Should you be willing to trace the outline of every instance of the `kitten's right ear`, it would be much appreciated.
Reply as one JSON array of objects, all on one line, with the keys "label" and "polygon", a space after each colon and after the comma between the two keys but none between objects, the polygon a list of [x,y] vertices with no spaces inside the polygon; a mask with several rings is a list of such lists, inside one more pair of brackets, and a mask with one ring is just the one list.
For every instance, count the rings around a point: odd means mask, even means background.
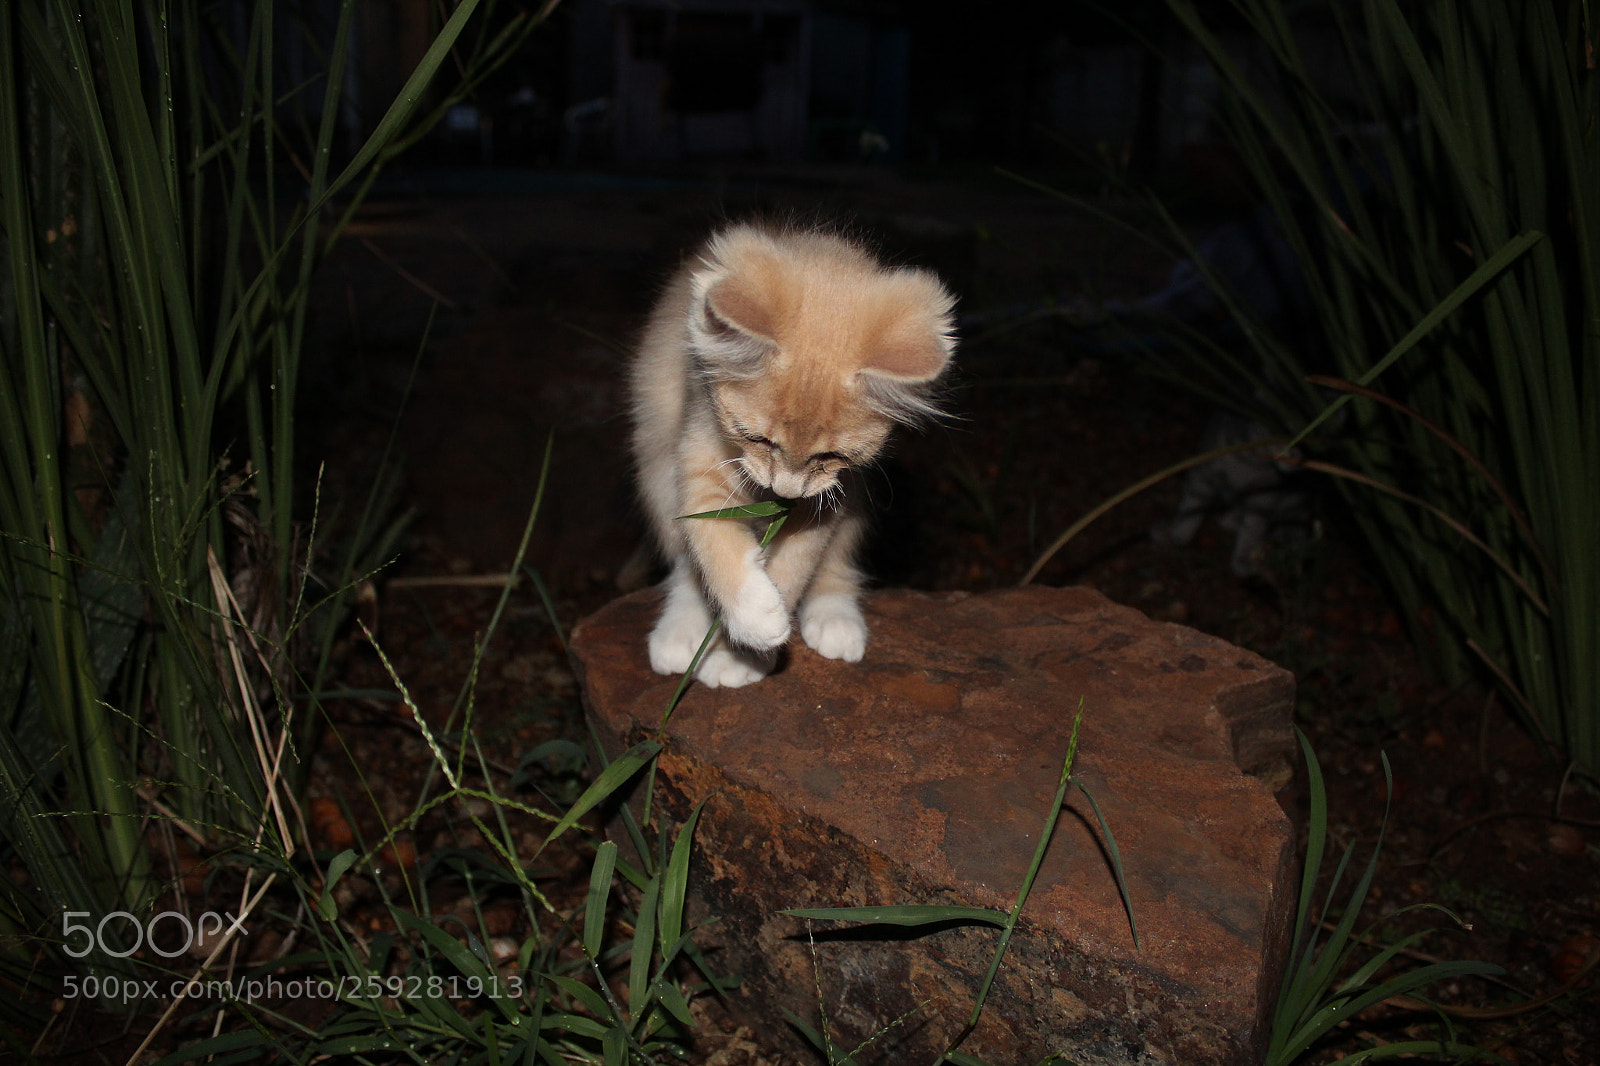
[{"label": "kitten's right ear", "polygon": [[694,349],[707,369],[718,376],[734,378],[752,378],[762,372],[766,358],[775,348],[773,311],[759,297],[758,291],[738,275],[712,269],[697,274],[693,281],[693,299],[689,314],[689,332]]},{"label": "kitten's right ear", "polygon": [[707,318],[725,330],[733,330],[775,345],[774,316],[771,309],[760,299],[753,287],[742,283],[739,277],[726,274],[706,291],[704,303]]}]

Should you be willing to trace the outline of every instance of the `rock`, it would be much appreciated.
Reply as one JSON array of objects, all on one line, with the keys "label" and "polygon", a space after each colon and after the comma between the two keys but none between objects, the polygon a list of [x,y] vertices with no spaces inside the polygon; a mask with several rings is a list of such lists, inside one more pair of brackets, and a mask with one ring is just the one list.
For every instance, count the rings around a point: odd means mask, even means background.
[{"label": "rock", "polygon": [[[1056,1052],[1078,1064],[1251,1062],[1259,1058],[1293,907],[1291,826],[1271,795],[1291,752],[1292,676],[1257,656],[1181,626],[1157,623],[1086,588],[1030,588],[975,595],[879,591],[864,604],[873,635],[863,663],[826,661],[794,641],[785,668],[750,688],[690,687],[673,715],[659,762],[657,808],[678,821],[704,801],[691,872],[691,915],[710,925],[714,965],[743,977],[735,1007],[770,1047],[794,1053],[802,1041],[781,1019],[784,1007],[818,1029],[822,1007],[837,1046],[847,1050],[888,1026],[857,1062],[928,1062],[962,1029],[998,941],[999,930],[977,924],[916,931],[850,928],[784,916],[784,908],[936,903],[1011,909],[1053,797],[1076,709],[1084,709],[1075,773],[1091,790],[1115,836],[1140,936],[1136,948],[1093,810],[1072,791],[977,1028],[962,1048],[995,1064],[1033,1064]],[[657,731],[677,681],[649,671],[644,642],[659,600],[650,590],[616,601],[579,624],[571,646],[593,726],[612,754]]]}]

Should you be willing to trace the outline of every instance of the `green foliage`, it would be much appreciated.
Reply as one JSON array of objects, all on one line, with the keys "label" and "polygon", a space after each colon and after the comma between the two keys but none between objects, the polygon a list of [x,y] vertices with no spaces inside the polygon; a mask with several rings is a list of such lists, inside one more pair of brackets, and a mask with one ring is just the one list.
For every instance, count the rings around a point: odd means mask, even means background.
[{"label": "green foliage", "polygon": [[[347,850],[330,863],[320,899],[329,900],[340,878],[359,871],[382,889],[385,881],[372,864],[384,844],[428,812],[452,805],[477,829],[488,849],[453,855],[447,859],[472,896],[513,885],[531,930],[507,959],[484,929],[481,910],[470,923],[435,909],[427,876],[401,870],[401,893],[383,889],[387,932],[371,934],[318,902],[312,884],[286,863],[273,871],[292,886],[291,907],[277,913],[287,931],[310,945],[309,949],[237,974],[231,989],[270,988],[270,981],[304,990],[328,1010],[315,1024],[235,994],[227,999],[231,1033],[189,1044],[159,1061],[164,1065],[195,1061],[226,1050],[249,1058],[275,1052],[296,1061],[364,1053],[385,1053],[388,1059],[435,1063],[564,1062],[618,1063],[653,1062],[661,1052],[677,1052],[693,1025],[687,998],[701,989],[722,987],[714,977],[685,989],[673,972],[681,962],[704,969],[706,963],[683,928],[682,907],[694,818],[661,844],[672,851],[671,861],[642,868],[619,859],[617,846],[606,841],[597,848],[581,922],[553,908],[531,879],[537,854],[520,858],[505,815],[521,813],[556,819],[493,790],[454,786],[421,801],[413,815],[360,856]],[[621,1002],[606,982],[609,972],[627,967],[629,995]],[[635,887],[633,906],[624,906],[613,886],[616,871]],[[615,944],[609,929],[633,928],[632,938]],[[476,773],[491,781],[493,774],[475,749]],[[477,814],[467,801],[489,804],[489,815]],[[541,932],[541,918],[554,918],[554,933]],[[630,779],[601,776],[615,790]]]},{"label": "green foliage", "polygon": [[[392,667],[389,678],[432,754],[434,771],[403,818],[372,840],[333,855],[304,853],[294,832],[277,817],[289,803],[284,789],[275,786],[271,828],[250,846],[213,858],[228,878],[245,884],[236,911],[244,932],[263,932],[264,923],[297,949],[251,966],[229,962],[233,930],[220,940],[200,968],[165,969],[161,960],[130,962],[127,979],[184,989],[146,1035],[137,1059],[184,1005],[215,1004],[219,1035],[185,1044],[158,1061],[166,1066],[224,1055],[234,1062],[277,1056],[300,1062],[357,1055],[426,1063],[590,1063],[620,1066],[681,1056],[694,1023],[688,1004],[693,996],[732,984],[711,971],[686,918],[687,883],[698,809],[674,832],[623,816],[635,847],[629,854],[612,841],[598,840],[582,903],[565,909],[552,903],[536,879],[548,875],[547,848],[593,830],[579,825],[583,814],[618,801],[653,763],[662,745],[647,739],[598,769],[588,787],[561,814],[524,802],[496,783],[505,772],[491,765],[475,736],[474,681],[513,591],[508,582],[467,666],[456,708],[442,724],[429,723]],[[417,869],[394,859],[396,842],[441,815],[464,830],[462,846],[436,851]],[[528,932],[510,947],[491,935],[483,903],[491,896],[514,901]],[[377,918],[340,904],[341,892],[356,877],[378,893]],[[512,569],[522,570],[549,471],[549,449]],[[346,772],[373,810],[383,810],[359,763]],[[467,907],[442,905],[435,892],[464,888]],[[542,844],[523,847],[529,821],[542,823]]]},{"label": "green foliage", "polygon": [[[1600,226],[1594,189],[1600,188],[1600,83],[1588,3],[1508,4],[1490,0],[1329,4],[1353,87],[1336,101],[1320,87],[1290,6],[1275,0],[1235,0],[1233,5],[1253,36],[1248,62],[1216,34],[1195,3],[1171,0],[1171,7],[1209,57],[1225,90],[1225,128],[1276,219],[1306,281],[1314,322],[1286,337],[1249,322],[1242,351],[1193,338],[1179,373],[1195,388],[1291,434],[1302,426],[1311,467],[1331,475],[1411,623],[1417,642],[1453,678],[1481,670],[1544,739],[1590,775],[1600,774],[1600,455]],[[1231,312],[1247,319],[1233,297],[1219,285]]]},{"label": "green foliage", "polygon": [[[602,767],[582,794],[559,816],[522,803],[494,788],[494,773],[472,735],[472,680],[512,593],[507,584],[477,648],[461,691],[458,753],[453,759],[391,668],[391,679],[430,747],[444,790],[423,789],[407,818],[356,859],[350,852],[331,861],[317,907],[301,905],[295,929],[315,939],[316,949],[303,960],[345,990],[330,1018],[313,1028],[236,1001],[232,1006],[253,1026],[229,1047],[285,1051],[300,1059],[378,1050],[429,1063],[586,1062],[622,1065],[657,1061],[658,1054],[680,1054],[694,1023],[687,1004],[694,994],[729,986],[711,971],[684,920],[689,863],[699,810],[692,812],[675,834],[647,822],[641,826],[623,806],[622,819],[634,845],[631,857],[609,839],[597,842],[582,906],[570,914],[558,910],[535,883],[536,864],[549,846],[575,828],[585,813],[620,799],[647,768],[652,775],[661,744],[646,739]],[[484,845],[444,859],[462,876],[474,904],[485,887],[511,888],[531,930],[517,948],[514,964],[494,958],[480,912],[478,928],[447,928],[430,901],[428,879],[402,871],[403,897],[384,899],[389,923],[405,936],[368,941],[321,900],[328,900],[341,871],[368,868],[385,845],[439,809],[452,809],[469,823]],[[542,844],[530,854],[521,854],[508,817],[521,814],[547,822]],[[549,472],[548,444],[538,490],[511,571],[521,571]],[[163,1061],[190,1061],[219,1049],[200,1043]],[[625,973],[626,999],[613,993],[614,979]],[[464,784],[470,776],[486,783],[481,789]],[[304,902],[312,886],[295,883]],[[632,930],[627,940],[617,941],[616,929]]]},{"label": "green foliage", "polygon": [[[1265,1066],[1288,1066],[1304,1057],[1316,1042],[1370,1006],[1399,995],[1414,994],[1437,982],[1468,976],[1488,976],[1504,972],[1499,966],[1475,961],[1437,962],[1409,969],[1393,969],[1403,952],[1431,930],[1406,934],[1370,956],[1361,958],[1362,945],[1372,943],[1372,927],[1358,937],[1354,928],[1376,872],[1383,834],[1382,830],[1363,871],[1339,910],[1335,905],[1355,849],[1348,846],[1334,871],[1320,910],[1315,904],[1328,836],[1326,793],[1320,766],[1307,738],[1297,731],[1306,763],[1310,815],[1306,853],[1295,918],[1294,939],[1273,1013]],[[1354,1061],[1431,1054],[1451,1057],[1452,1061],[1501,1060],[1497,1055],[1454,1041],[1447,1018],[1440,1014],[1443,1035],[1436,1041],[1402,1041],[1360,1051],[1341,1061]],[[1413,907],[1382,918],[1373,928],[1393,922]],[[1428,907],[1456,920],[1454,915],[1441,907]],[[1388,760],[1382,762],[1392,792]]]},{"label": "green foliage", "polygon": [[[0,836],[25,868],[27,881],[0,898],[1,970],[21,988],[50,976],[20,951],[18,937],[48,938],[64,910],[145,914],[158,889],[144,841],[146,819],[183,828],[211,846],[290,848],[283,779],[294,777],[291,641],[327,649],[339,612],[310,608],[342,592],[387,550],[379,507],[370,504],[347,554],[321,569],[341,577],[326,587],[310,587],[294,508],[294,403],[311,273],[380,164],[443,112],[422,113],[424,91],[457,44],[482,0],[457,5],[375,132],[342,167],[334,153],[355,3],[339,5],[323,67],[304,83],[282,84],[281,41],[304,30],[306,40],[327,40],[326,28],[287,24],[270,0],[225,10],[200,1],[21,0],[0,12],[0,587],[0,797]],[[522,14],[497,36],[480,36],[461,63],[463,88],[505,55],[542,15]],[[99,952],[87,965],[121,973],[129,966]]]},{"label": "green foliage", "polygon": [[[329,1009],[315,1024],[234,995],[227,1002],[231,1033],[188,1045],[159,1061],[174,1066],[226,1050],[243,1055],[283,1054],[298,1062],[361,1053],[384,1053],[388,1059],[435,1063],[649,1063],[662,1054],[679,1055],[693,1024],[688,999],[702,990],[727,987],[709,969],[684,922],[688,861],[697,812],[673,835],[659,833],[658,847],[639,864],[621,859],[617,845],[606,840],[597,846],[584,902],[576,913],[562,913],[533,882],[540,854],[558,835],[553,827],[535,854],[519,856],[509,816],[530,815],[554,824],[557,818],[496,791],[456,784],[420,798],[412,814],[359,856],[348,850],[330,862],[321,894],[290,865],[275,871],[292,886],[291,906],[277,912],[289,932],[310,945],[307,950],[240,973],[234,988],[272,979],[306,988]],[[485,847],[451,855],[429,874],[400,870],[401,891],[394,893],[372,864],[384,846],[427,814],[450,809],[476,830]],[[452,868],[474,901],[487,892],[512,889],[530,929],[511,957],[498,953],[478,909],[472,922],[438,910],[428,886]],[[339,879],[360,872],[382,889],[386,932],[371,934],[337,913],[330,900]],[[583,800],[592,807],[631,784],[643,764],[630,761],[631,772],[613,773],[620,761],[599,774]],[[474,743],[470,763],[439,767],[493,781],[494,773]],[[626,1000],[613,993],[611,978],[625,973]],[[704,979],[687,981],[676,971],[684,965]],[[617,940],[617,929],[632,929],[628,939]],[[633,891],[619,892],[616,873]]]}]

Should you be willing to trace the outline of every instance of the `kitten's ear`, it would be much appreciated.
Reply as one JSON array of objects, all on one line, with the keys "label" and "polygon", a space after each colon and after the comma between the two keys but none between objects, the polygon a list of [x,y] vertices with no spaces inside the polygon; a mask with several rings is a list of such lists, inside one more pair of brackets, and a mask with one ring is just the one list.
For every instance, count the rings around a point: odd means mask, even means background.
[{"label": "kitten's ear", "polygon": [[943,372],[953,353],[953,298],[935,276],[923,270],[901,269],[891,275],[893,312],[863,367],[864,371],[901,383],[920,384],[931,382]]},{"label": "kitten's ear", "polygon": [[762,373],[768,355],[777,347],[773,337],[775,314],[769,303],[761,298],[763,289],[744,273],[712,268],[699,273],[692,279],[693,295],[688,324],[692,344],[704,367],[715,376],[730,378],[752,378]]},{"label": "kitten's ear", "polygon": [[885,333],[862,369],[866,372],[909,384],[931,382],[943,372],[952,355],[953,345],[948,333],[948,324],[942,320],[929,321],[919,320],[902,323]]},{"label": "kitten's ear", "polygon": [[719,332],[734,331],[774,344],[774,310],[762,299],[758,288],[739,275],[725,275],[704,290],[703,305],[708,331]]},{"label": "kitten's ear", "polygon": [[860,380],[867,403],[888,417],[911,425],[940,416],[940,409],[931,394],[934,383],[946,369],[954,351],[953,299],[934,276],[920,270],[897,271],[900,290],[895,296],[899,314],[893,316],[873,345],[861,368]]}]

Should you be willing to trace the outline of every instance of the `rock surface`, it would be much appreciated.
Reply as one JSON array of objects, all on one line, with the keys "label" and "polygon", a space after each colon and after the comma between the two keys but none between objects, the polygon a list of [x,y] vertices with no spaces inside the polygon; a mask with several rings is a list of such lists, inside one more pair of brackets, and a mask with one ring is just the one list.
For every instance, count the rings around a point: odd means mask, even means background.
[{"label": "rock surface", "polygon": [[[879,591],[864,604],[872,634],[865,661],[855,666],[822,659],[795,641],[780,672],[746,689],[689,688],[671,719],[657,777],[659,808],[678,820],[704,801],[691,874],[691,915],[706,921],[715,965],[744,979],[735,1006],[778,1048],[801,1046],[781,1020],[783,1007],[818,1029],[824,1012],[836,1044],[847,1050],[891,1023],[858,1062],[928,1062],[963,1027],[1000,935],[987,926],[861,930],[784,916],[783,908],[942,903],[1010,910],[1058,783],[1075,712],[1084,708],[1076,768],[1115,834],[1141,942],[1136,948],[1093,810],[1072,791],[976,1032],[961,1046],[997,1065],[1035,1063],[1056,1052],[1079,1064],[1254,1062],[1278,977],[1293,899],[1291,829],[1267,782],[1288,766],[1293,678],[1262,658],[1181,626],[1156,623],[1085,588],[1028,588],[977,595]],[[580,624],[571,643],[593,726],[612,753],[656,731],[677,681],[649,671],[644,642],[659,602],[653,590],[619,599]]]}]

